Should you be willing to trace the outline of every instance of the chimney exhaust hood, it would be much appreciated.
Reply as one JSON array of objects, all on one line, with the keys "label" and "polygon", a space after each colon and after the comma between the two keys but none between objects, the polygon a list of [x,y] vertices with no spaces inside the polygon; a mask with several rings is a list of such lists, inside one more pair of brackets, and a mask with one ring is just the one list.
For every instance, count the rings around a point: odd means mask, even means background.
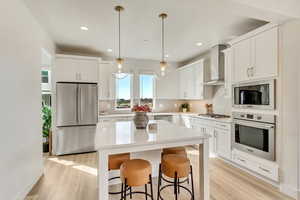
[{"label": "chimney exhaust hood", "polygon": [[209,80],[211,81],[206,82],[206,85],[223,85],[224,83],[224,71],[225,63],[224,52],[223,54],[222,50],[226,49],[226,45],[217,45],[213,47],[212,47],[210,51],[210,71],[209,69],[210,75]]}]

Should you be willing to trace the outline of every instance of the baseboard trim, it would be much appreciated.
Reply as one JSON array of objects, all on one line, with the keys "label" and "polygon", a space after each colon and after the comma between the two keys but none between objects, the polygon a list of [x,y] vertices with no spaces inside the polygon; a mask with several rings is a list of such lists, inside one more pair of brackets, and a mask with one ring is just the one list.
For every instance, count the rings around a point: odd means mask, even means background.
[{"label": "baseboard trim", "polygon": [[34,186],[43,175],[43,169],[41,169],[38,174],[32,181],[30,184],[25,187],[25,189],[18,194],[15,199],[18,200],[24,200],[28,194]]},{"label": "baseboard trim", "polygon": [[281,184],[280,187],[280,191],[285,194],[295,199],[298,199],[298,193],[299,193],[298,189],[292,187],[292,186],[284,184]]}]

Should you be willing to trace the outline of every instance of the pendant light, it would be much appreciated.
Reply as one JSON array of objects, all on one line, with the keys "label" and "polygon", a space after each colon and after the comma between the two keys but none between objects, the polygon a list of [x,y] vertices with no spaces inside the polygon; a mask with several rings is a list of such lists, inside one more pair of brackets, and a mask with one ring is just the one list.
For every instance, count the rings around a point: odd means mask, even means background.
[{"label": "pendant light", "polygon": [[128,74],[122,72],[123,68],[124,59],[121,58],[121,11],[125,10],[124,9],[124,7],[120,6],[116,6],[114,10],[118,12],[118,58],[116,58],[116,62],[118,70],[116,74],[115,72],[115,78],[119,79],[123,79],[123,78],[127,77]]},{"label": "pendant light", "polygon": [[167,17],[167,14],[165,13],[161,13],[158,17],[162,19],[162,34],[161,39],[162,45],[161,43],[162,52],[162,56],[160,64],[161,75],[163,76],[165,75],[165,71],[167,66],[167,62],[165,60],[165,40],[164,21]]}]

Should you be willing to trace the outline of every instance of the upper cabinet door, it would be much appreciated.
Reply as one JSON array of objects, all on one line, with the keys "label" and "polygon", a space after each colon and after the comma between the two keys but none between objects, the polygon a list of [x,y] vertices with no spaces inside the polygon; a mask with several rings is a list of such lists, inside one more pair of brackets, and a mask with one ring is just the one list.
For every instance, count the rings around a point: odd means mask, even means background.
[{"label": "upper cabinet door", "polygon": [[168,73],[163,77],[158,78],[160,79],[156,79],[156,98],[163,99],[178,99],[179,97],[179,92],[178,94],[179,88],[178,90],[179,84],[178,79],[178,75],[177,71],[173,71],[169,73]]},{"label": "upper cabinet door", "polygon": [[180,82],[179,89],[179,98],[182,99],[186,99],[187,97],[187,83],[186,78],[187,80],[187,74],[185,69],[180,69],[179,72],[179,84]]},{"label": "upper cabinet door", "polygon": [[54,78],[56,82],[62,81],[67,82],[74,82],[78,81],[79,76],[78,71],[78,65],[75,59],[63,58],[57,58],[55,62],[55,65]]},{"label": "upper cabinet door", "polygon": [[186,94],[186,98],[189,99],[194,99],[195,95],[195,89],[194,91],[195,85],[195,79],[194,70],[194,66],[190,67],[186,67],[188,68],[184,69],[185,73],[185,80],[184,80],[186,83],[186,89],[185,87]]},{"label": "upper cabinet door", "polygon": [[79,79],[82,82],[89,82],[94,83],[98,82],[98,74],[99,62],[95,59],[96,60],[88,59],[78,59],[77,62],[78,67]]},{"label": "upper cabinet door", "polygon": [[209,76],[204,72],[209,70],[205,70],[204,61],[205,60],[200,60],[196,62],[183,67],[182,69],[179,69],[179,80],[180,78],[179,85],[179,98],[181,99],[196,100],[200,100],[208,98],[212,97],[211,96],[211,91],[208,87],[210,86],[205,86],[204,82],[205,80],[205,76]]},{"label": "upper cabinet door", "polygon": [[274,77],[277,76],[278,72],[278,28],[274,28],[272,29],[264,32],[260,34],[259,34],[253,38],[254,48],[255,57],[254,60],[254,70],[252,73],[253,78],[259,79],[260,78],[266,78],[274,76]]},{"label": "upper cabinet door", "polygon": [[112,88],[111,82],[112,82],[111,80],[113,76],[112,75],[111,69],[113,68],[113,64],[111,63],[101,63],[98,71],[99,75],[98,74],[99,79],[98,84],[99,82],[98,91],[98,96],[100,100],[106,100],[111,99],[111,86]]},{"label": "upper cabinet door", "polygon": [[247,39],[247,40],[242,41],[234,45],[233,50],[234,48],[234,55],[233,59],[234,63],[234,82],[239,82],[248,80],[250,77],[250,71],[252,66],[252,62],[251,49],[252,44],[251,40]]}]

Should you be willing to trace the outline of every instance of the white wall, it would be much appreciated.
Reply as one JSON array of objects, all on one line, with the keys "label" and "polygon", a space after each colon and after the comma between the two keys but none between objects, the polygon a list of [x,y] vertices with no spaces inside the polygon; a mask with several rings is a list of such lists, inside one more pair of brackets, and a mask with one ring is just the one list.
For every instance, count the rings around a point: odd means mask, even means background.
[{"label": "white wall", "polygon": [[299,105],[300,101],[298,92],[299,90],[300,44],[300,21],[292,21],[285,24],[280,27],[281,38],[280,59],[281,89],[280,98],[281,103],[280,110],[280,119],[281,147],[280,163],[281,185],[281,191],[295,197],[297,196],[298,180],[298,162],[299,156],[298,152],[299,144]]},{"label": "white wall", "polygon": [[1,93],[0,104],[0,133],[1,137],[0,142],[0,199],[7,200],[23,199],[32,186],[42,173],[43,168],[42,147],[41,122],[41,93],[40,78],[41,56],[41,48],[47,49],[50,53],[54,53],[54,45],[48,38],[39,25],[32,16],[22,0],[10,0],[8,1],[2,1],[0,16],[0,45],[0,89]]}]

